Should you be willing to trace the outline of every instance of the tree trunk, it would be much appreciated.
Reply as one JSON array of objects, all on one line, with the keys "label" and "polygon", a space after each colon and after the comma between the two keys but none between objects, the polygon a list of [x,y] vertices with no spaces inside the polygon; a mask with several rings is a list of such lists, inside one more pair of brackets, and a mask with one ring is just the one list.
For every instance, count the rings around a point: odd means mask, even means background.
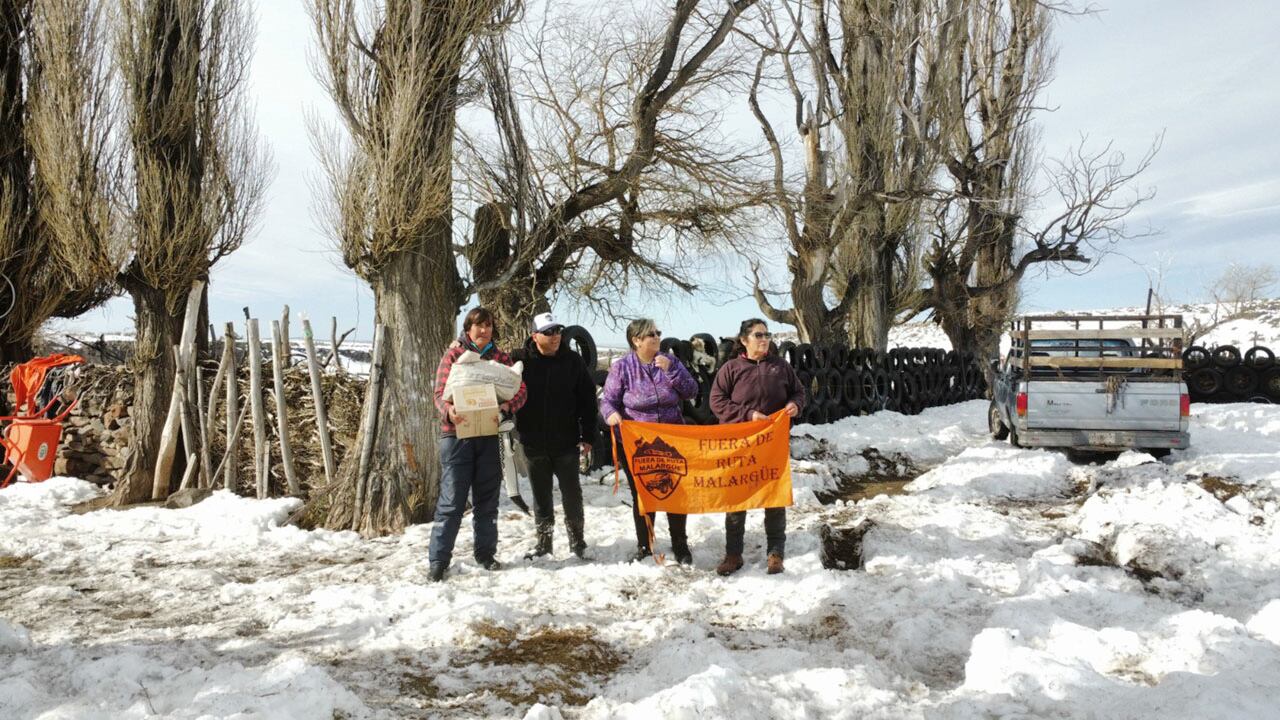
[{"label": "tree trunk", "polygon": [[[503,346],[513,347],[523,344],[531,331],[532,318],[537,314],[551,310],[546,294],[538,289],[535,269],[530,265],[511,275],[511,279],[498,287],[480,291],[479,296],[480,303],[494,313],[496,337]],[[502,203],[492,202],[478,206],[473,216],[473,236],[467,251],[467,259],[477,284],[496,282],[508,268],[512,260],[513,249],[510,229],[510,207]]]},{"label": "tree trunk", "polygon": [[791,285],[791,297],[793,304],[795,326],[799,338],[802,342],[817,343],[825,343],[838,340],[838,327],[833,327],[831,320],[831,313],[824,298],[825,286],[820,282],[811,282],[808,276],[793,273]]},{"label": "tree trunk", "polygon": [[847,292],[855,292],[856,296],[851,304],[848,322],[848,343],[853,347],[874,349],[881,352],[887,351],[889,331],[893,323],[895,311],[893,300],[895,282],[894,271],[894,252],[882,242],[874,253],[871,264],[861,273],[859,287]]},{"label": "tree trunk", "polygon": [[34,354],[34,348],[30,338],[24,341],[9,337],[0,339],[0,364],[24,362],[31,359]]},{"label": "tree trunk", "polygon": [[[390,259],[371,282],[376,302],[376,321],[387,326],[382,359],[382,401],[375,411],[381,413],[373,442],[363,517],[352,520],[360,453],[348,453],[341,466],[336,489],[330,495],[326,527],[357,528],[363,534],[372,535],[401,532],[408,525],[431,520],[439,493],[440,469],[438,455],[440,419],[434,404],[434,386],[436,366],[453,337],[460,284],[451,266],[420,252],[400,252]],[[448,222],[441,222],[428,231],[447,244],[450,232]],[[364,444],[363,430],[350,447],[359,448]]]},{"label": "tree trunk", "polygon": [[170,402],[176,367],[171,348],[180,341],[182,317],[170,314],[166,305],[164,292],[131,282],[128,289],[134,300],[136,323],[136,335],[133,365],[135,378],[134,401],[130,414],[133,437],[127,462],[110,504],[120,506],[151,500],[153,473],[163,427]]},{"label": "tree trunk", "polygon": [[514,348],[522,346],[532,332],[532,319],[537,314],[550,311],[550,305],[545,296],[537,292],[527,283],[519,283],[496,290],[480,293],[480,304],[493,312],[495,317],[495,330],[499,345],[505,348]]}]

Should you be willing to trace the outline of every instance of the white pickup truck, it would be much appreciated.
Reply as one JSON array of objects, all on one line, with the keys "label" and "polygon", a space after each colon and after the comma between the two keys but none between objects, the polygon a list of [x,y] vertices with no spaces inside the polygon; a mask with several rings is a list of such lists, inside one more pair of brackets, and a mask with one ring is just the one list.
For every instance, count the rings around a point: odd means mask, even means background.
[{"label": "white pickup truck", "polygon": [[1161,457],[1173,449],[1189,448],[1189,394],[1182,378],[1182,316],[1158,315],[1110,316],[1026,316],[1012,323],[1012,348],[994,368],[993,398],[988,412],[991,435],[1020,447],[1053,447],[1097,451],[1140,449]]}]

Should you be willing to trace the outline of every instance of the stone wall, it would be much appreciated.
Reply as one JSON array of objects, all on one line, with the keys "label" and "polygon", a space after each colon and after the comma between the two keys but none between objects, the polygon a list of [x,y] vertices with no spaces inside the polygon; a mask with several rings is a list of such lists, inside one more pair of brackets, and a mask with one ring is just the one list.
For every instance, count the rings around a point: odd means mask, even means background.
[{"label": "stone wall", "polygon": [[123,366],[88,366],[80,370],[80,374],[73,382],[80,400],[64,424],[63,440],[59,447],[54,470],[55,474],[73,476],[101,485],[114,484],[128,456],[132,437],[130,410],[133,398],[131,377]]}]

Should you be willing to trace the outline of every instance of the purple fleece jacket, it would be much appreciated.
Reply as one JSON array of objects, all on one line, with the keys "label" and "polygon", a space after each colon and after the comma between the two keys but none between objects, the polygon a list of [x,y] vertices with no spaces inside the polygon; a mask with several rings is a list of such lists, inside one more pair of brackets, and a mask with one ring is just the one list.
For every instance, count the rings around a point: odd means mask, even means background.
[{"label": "purple fleece jacket", "polygon": [[668,353],[660,353],[671,360],[671,367],[665,371],[658,369],[655,364],[646,365],[640,362],[635,352],[631,352],[610,366],[600,401],[600,413],[606,420],[613,412],[618,412],[622,418],[635,421],[679,424],[683,422],[679,401],[694,398],[698,392],[697,382],[678,359]]}]

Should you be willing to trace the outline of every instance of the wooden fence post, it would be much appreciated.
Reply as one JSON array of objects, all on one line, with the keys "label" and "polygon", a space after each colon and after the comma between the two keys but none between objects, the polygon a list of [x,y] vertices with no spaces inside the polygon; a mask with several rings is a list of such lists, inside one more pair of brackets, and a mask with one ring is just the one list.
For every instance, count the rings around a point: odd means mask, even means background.
[{"label": "wooden fence post", "polygon": [[355,503],[351,528],[358,531],[363,514],[367,491],[369,467],[377,424],[378,409],[380,404],[381,364],[383,343],[385,342],[386,326],[379,323],[375,325],[370,372],[366,388],[364,419],[361,431],[362,442],[359,456]]},{"label": "wooden fence post", "polygon": [[250,404],[254,429],[254,466],[257,498],[263,499],[268,496],[269,483],[268,470],[269,451],[267,443],[265,412],[262,394],[262,361],[258,319],[252,318],[247,321],[250,379]]},{"label": "wooden fence post", "polygon": [[274,386],[276,399],[277,424],[281,447],[281,457],[290,495],[301,496],[300,483],[293,464],[287,419],[287,401],[285,397],[284,371],[287,361],[287,340],[282,338],[282,327],[280,321],[272,321],[272,330],[273,350],[272,357]]},{"label": "wooden fence post", "polygon": [[[224,457],[225,470],[224,485],[226,490],[234,492],[238,481],[238,469],[234,459],[237,455],[238,431],[236,419],[239,409],[238,381],[234,349],[235,337],[233,323],[229,322],[225,326],[224,341],[231,351],[225,354],[227,361],[226,409],[227,413],[226,426],[226,453]],[[226,458],[232,458],[229,463]]]},{"label": "wooden fence post", "polygon": [[320,366],[317,361],[313,334],[309,319],[304,318],[302,322],[304,337],[304,342],[307,354],[313,398],[315,405],[317,426],[324,464],[327,485],[332,483],[336,474],[335,462],[331,445],[325,405],[322,389],[320,370]]},{"label": "wooden fence post", "polygon": [[193,353],[196,328],[204,282],[196,279],[189,290],[180,343],[181,358],[178,362],[177,372],[179,376],[175,381],[168,411],[163,427],[153,475],[152,500],[158,500],[167,496],[176,450],[181,411],[181,399],[184,393],[185,369]]}]

